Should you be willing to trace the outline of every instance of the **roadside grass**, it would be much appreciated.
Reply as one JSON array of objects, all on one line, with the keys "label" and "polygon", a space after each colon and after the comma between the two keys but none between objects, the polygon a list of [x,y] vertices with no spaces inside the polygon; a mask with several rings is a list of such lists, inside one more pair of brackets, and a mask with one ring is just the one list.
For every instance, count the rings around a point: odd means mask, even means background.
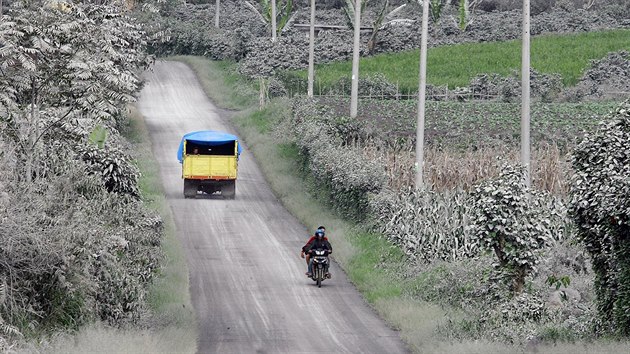
[{"label": "roadside grass", "polygon": [[[468,86],[472,78],[480,74],[489,73],[497,73],[505,77],[515,72],[520,76],[521,58],[521,40],[485,43],[469,43],[429,48],[427,55],[427,84],[439,86],[447,86],[451,88]],[[591,60],[599,60],[611,52],[622,50],[630,51],[630,30],[611,30],[607,31],[560,35],[542,35],[531,37],[531,61],[532,69],[546,74],[559,73],[565,86],[575,86],[585,69],[589,67]],[[381,54],[360,59],[360,77],[364,77],[380,72],[392,83],[397,84],[401,93],[410,94],[417,92],[419,72],[419,50],[414,50],[391,54]],[[316,81],[314,87],[326,93],[341,77],[349,78],[351,74],[351,61],[318,64],[315,69]],[[306,81],[307,70],[300,70],[292,73]]]},{"label": "roadside grass", "polygon": [[[369,304],[391,327],[400,331],[401,337],[414,353],[527,353],[532,352],[553,353],[590,352],[624,353],[628,347],[625,342],[607,342],[603,340],[592,343],[577,342],[573,343],[559,341],[553,344],[537,344],[530,348],[500,343],[466,339],[446,338],[440,334],[440,329],[448,319],[460,317],[453,308],[443,303],[436,304],[411,297],[414,291],[423,286],[430,286],[432,270],[420,270],[412,275],[400,248],[391,244],[378,235],[364,231],[363,227],[352,224],[332,214],[326,206],[317,202],[316,191],[312,179],[304,171],[297,147],[284,139],[282,129],[289,129],[288,124],[283,123],[290,115],[290,102],[285,98],[273,100],[261,110],[252,106],[236,115],[233,121],[239,134],[255,157],[268,182],[283,205],[308,228],[312,229],[321,224],[326,225],[335,248],[334,257]],[[199,76],[204,76],[205,71],[217,68],[209,62],[198,61],[190,65]],[[223,84],[220,80],[215,82],[206,81],[203,86],[210,85],[214,88],[205,88],[210,98],[214,99],[211,93]],[[438,296],[449,297],[448,292]]]},{"label": "roadside grass", "polygon": [[[187,346],[177,345],[174,349],[180,351],[196,350],[197,329],[195,317],[189,292],[189,272],[184,252],[176,235],[174,220],[163,190],[159,174],[158,165],[153,156],[149,134],[143,118],[136,108],[132,107],[130,117],[128,139],[134,143],[136,162],[141,172],[140,189],[142,197],[148,207],[158,212],[163,219],[165,237],[162,244],[162,249],[165,254],[164,264],[158,277],[154,280],[148,296],[148,301],[155,314],[156,326],[164,325],[179,329],[183,331],[177,338],[172,338],[173,341],[186,340]],[[168,333],[173,330],[166,328]]]},{"label": "roadside grass", "polygon": [[34,350],[53,354],[58,353],[78,354],[87,353],[195,353],[198,334],[195,317],[189,293],[188,269],[183,250],[176,236],[174,223],[170,209],[164,195],[156,162],[152,154],[151,144],[143,118],[135,108],[131,106],[130,121],[124,135],[133,145],[134,157],[141,173],[139,184],[142,198],[149,209],[157,211],[161,216],[164,223],[164,238],[162,242],[162,250],[165,255],[164,265],[154,279],[149,291],[147,300],[151,311],[137,328],[128,328],[120,329],[109,327],[99,322],[86,326],[73,334],[60,334],[41,344],[40,349]]}]

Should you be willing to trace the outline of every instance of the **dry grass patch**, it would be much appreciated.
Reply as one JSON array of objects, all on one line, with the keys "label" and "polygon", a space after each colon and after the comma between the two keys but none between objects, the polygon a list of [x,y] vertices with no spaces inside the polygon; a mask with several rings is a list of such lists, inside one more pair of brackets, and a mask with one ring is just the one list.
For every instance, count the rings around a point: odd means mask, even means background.
[{"label": "dry grass patch", "polygon": [[196,352],[196,339],[189,328],[172,326],[157,330],[146,329],[140,330],[121,330],[96,324],[84,328],[74,335],[60,335],[54,338],[44,345],[44,350],[32,348],[24,352],[40,352],[52,354],[80,354],[91,353],[95,354],[102,353],[190,353]]},{"label": "dry grass patch", "polygon": [[[520,161],[520,150],[506,145],[497,145],[462,150],[428,147],[425,152],[425,181],[437,191],[462,189],[467,191],[475,184],[499,174],[500,161],[509,161],[513,163]],[[571,170],[567,154],[563,153],[557,145],[543,144],[532,149],[532,166],[533,184],[537,189],[547,191],[555,195],[566,196],[568,185],[568,180]],[[416,157],[414,149],[409,146],[393,150],[377,144],[368,144],[362,147],[363,154],[370,159],[381,162],[385,169],[388,177],[387,186],[395,191],[412,187],[415,183],[415,162]]]}]

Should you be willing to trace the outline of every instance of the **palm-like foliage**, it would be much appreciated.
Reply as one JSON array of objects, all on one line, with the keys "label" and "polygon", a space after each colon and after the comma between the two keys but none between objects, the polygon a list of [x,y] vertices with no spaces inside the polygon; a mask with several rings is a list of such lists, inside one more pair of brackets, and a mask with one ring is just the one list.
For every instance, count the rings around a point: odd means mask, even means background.
[{"label": "palm-like foliage", "polygon": [[465,31],[466,29],[473,21],[472,15],[479,4],[483,3],[483,0],[459,0],[458,15],[457,23],[460,30]]},{"label": "palm-like foliage", "polygon": [[[352,29],[353,30],[354,29],[355,9],[355,2],[352,0],[345,0],[344,12],[346,16],[346,21],[348,28]],[[364,0],[361,4],[361,8],[360,10],[362,14],[365,9],[367,4],[368,4],[369,0]]]},{"label": "palm-like foliage", "polygon": [[389,26],[400,25],[408,25],[416,21],[415,20],[407,19],[392,19],[398,12],[404,8],[407,4],[400,5],[391,11],[387,12],[389,5],[389,0],[385,0],[381,2],[381,7],[374,21],[372,31],[371,37],[368,41],[368,49],[369,53],[373,53],[375,48],[379,31]]},{"label": "palm-like foliage", "polygon": [[443,9],[446,4],[447,6],[447,1],[445,0],[428,0],[430,1],[429,12],[433,21],[436,23],[440,20],[442,12]]},{"label": "palm-like foliage", "polygon": [[[280,1],[280,6],[276,9],[277,33],[279,35],[284,31],[293,20],[295,13],[293,7],[293,0],[285,0],[284,2]],[[266,24],[270,24],[272,19],[272,4],[270,0],[261,0],[260,6],[263,8],[260,10],[250,2],[245,1],[245,5],[257,14],[262,23]]]}]

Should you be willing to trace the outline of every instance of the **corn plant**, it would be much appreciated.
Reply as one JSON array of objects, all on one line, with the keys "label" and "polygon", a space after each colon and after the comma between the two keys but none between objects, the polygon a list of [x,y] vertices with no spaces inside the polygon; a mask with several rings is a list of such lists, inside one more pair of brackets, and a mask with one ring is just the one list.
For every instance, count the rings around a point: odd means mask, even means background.
[{"label": "corn plant", "polygon": [[403,191],[395,192],[388,190],[384,190],[370,198],[371,215],[375,223],[376,230],[382,233],[391,241],[400,246],[411,259],[425,263],[440,259],[450,261],[456,260],[477,255],[479,248],[479,240],[470,233],[467,226],[471,213],[470,208],[466,201],[466,194],[460,191],[452,192],[435,192],[427,189],[423,190],[411,188]]}]

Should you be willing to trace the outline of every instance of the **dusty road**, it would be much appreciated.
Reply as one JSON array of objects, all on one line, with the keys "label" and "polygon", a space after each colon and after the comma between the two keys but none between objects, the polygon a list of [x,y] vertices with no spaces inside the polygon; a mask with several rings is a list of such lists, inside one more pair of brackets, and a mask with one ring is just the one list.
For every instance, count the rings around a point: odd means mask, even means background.
[{"label": "dusty road", "polygon": [[305,265],[298,252],[309,232],[286,211],[272,193],[247,146],[241,155],[235,200],[211,199],[184,199],[180,165],[175,155],[182,135],[190,131],[211,129],[235,133],[202,91],[192,71],[183,64],[175,62],[157,62],[153,71],[147,74],[147,84],[140,95],[139,106],[149,128],[154,154],[159,163],[160,175],[169,204],[174,214],[177,232],[185,250],[190,271],[190,292],[200,326],[198,348],[200,353],[398,353],[407,351],[398,334],[386,326],[365,303],[337,266],[333,265],[333,279],[325,281],[321,289],[304,276]]}]

